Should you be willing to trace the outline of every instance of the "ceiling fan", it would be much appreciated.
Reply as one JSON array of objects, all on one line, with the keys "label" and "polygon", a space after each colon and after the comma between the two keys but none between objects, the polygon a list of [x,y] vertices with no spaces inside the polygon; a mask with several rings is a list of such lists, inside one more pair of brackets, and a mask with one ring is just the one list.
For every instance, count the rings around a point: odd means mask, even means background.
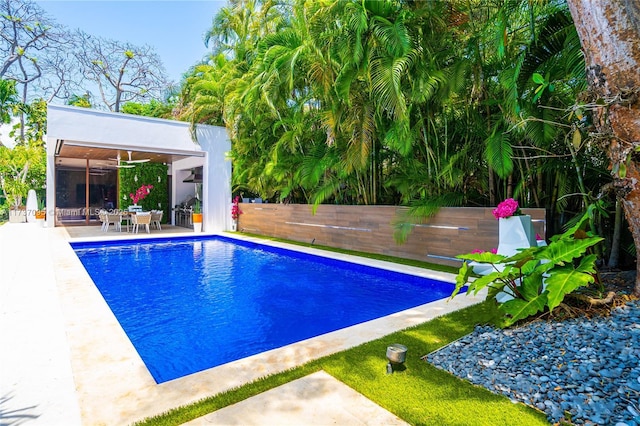
[{"label": "ceiling fan", "polygon": [[128,150],[130,151],[127,151],[128,155],[128,160],[124,160],[122,161],[131,164],[140,163],[144,163],[150,161],[150,159],[146,159],[132,160],[131,157],[132,151]]},{"label": "ceiling fan", "polygon": [[136,166],[132,164],[123,164],[121,161],[120,151],[119,153],[118,151],[117,158],[111,160],[116,160],[117,162],[115,167],[118,168],[133,168]]},{"label": "ceiling fan", "polygon": [[117,158],[113,159],[111,159],[117,161],[116,168],[134,168],[135,164],[148,162],[151,159],[147,159],[133,160],[131,158],[132,151],[128,150],[130,151],[127,151],[128,155],[128,160],[122,160],[121,157],[120,153],[118,150]]}]

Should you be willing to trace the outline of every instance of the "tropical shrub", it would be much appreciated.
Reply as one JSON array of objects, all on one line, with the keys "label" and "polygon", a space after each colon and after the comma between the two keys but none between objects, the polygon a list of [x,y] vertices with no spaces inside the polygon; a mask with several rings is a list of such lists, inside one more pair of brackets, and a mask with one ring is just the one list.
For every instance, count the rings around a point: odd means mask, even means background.
[{"label": "tropical shrub", "polygon": [[[504,315],[504,326],[506,327],[545,310],[553,311],[564,299],[566,295],[595,281],[596,254],[588,254],[591,248],[604,239],[584,230],[590,217],[587,212],[575,225],[563,233],[552,237],[549,244],[545,246],[527,248],[510,257],[490,252],[473,253],[458,255],[457,258],[464,260],[456,279],[456,287],[451,296],[455,296],[467,284],[467,294],[472,292],[476,294],[481,290],[488,288],[488,298],[496,298],[500,310]],[[466,261],[476,262],[482,264],[490,264],[493,271],[474,280],[473,268]]]}]

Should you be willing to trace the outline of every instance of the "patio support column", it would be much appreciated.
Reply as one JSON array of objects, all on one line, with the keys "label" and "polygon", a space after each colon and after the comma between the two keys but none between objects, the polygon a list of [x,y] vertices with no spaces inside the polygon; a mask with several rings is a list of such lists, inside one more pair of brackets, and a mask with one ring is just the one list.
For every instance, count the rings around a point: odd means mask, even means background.
[{"label": "patio support column", "polygon": [[55,222],[56,207],[55,202],[55,184],[56,186],[55,177],[56,172],[55,157],[55,144],[48,143],[47,148],[46,183],[47,181],[46,190],[46,223],[47,227],[55,227]]}]

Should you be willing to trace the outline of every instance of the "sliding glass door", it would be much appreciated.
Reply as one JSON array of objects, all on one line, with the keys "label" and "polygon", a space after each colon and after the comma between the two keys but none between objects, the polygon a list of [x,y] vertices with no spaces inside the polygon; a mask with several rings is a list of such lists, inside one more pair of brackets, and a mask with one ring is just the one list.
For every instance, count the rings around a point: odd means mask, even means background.
[{"label": "sliding glass door", "polygon": [[81,225],[98,224],[98,210],[103,209],[109,210],[118,208],[117,192],[117,168],[106,168],[99,160],[69,159],[60,158],[56,165],[56,223],[63,225]]}]

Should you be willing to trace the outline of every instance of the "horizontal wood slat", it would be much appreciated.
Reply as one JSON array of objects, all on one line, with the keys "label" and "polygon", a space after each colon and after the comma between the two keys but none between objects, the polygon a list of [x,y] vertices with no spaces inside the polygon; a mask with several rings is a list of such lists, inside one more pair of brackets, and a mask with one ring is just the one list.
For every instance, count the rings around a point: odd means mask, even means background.
[{"label": "horizontal wood slat", "polygon": [[[238,229],[243,232],[358,251],[389,255],[455,266],[461,263],[455,259],[456,255],[470,252],[475,249],[489,250],[498,246],[498,222],[492,214],[493,208],[441,208],[437,215],[421,223],[415,224],[406,242],[401,245],[394,240],[394,223],[407,208],[392,206],[358,206],[320,205],[314,215],[311,206],[299,204],[268,204],[240,203],[242,213],[239,218]],[[531,215],[535,230],[541,236],[545,237],[546,227],[546,209],[522,209],[523,213]]]}]

